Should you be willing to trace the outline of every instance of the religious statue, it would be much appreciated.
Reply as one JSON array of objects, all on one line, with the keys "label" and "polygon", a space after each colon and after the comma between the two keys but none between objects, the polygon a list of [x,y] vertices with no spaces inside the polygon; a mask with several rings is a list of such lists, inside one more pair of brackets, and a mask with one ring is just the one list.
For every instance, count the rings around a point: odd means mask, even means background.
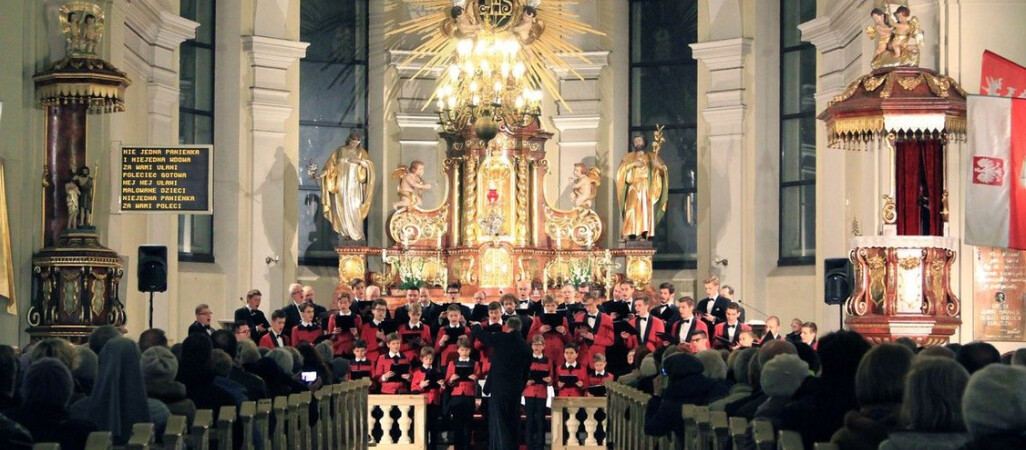
[{"label": "religious statue", "polygon": [[397,187],[399,200],[393,204],[393,208],[397,210],[401,208],[418,208],[422,201],[422,195],[423,191],[431,188],[431,185],[423,180],[424,168],[424,163],[420,161],[414,160],[408,167],[402,166],[393,171],[392,178],[400,181]]},{"label": "religious statue", "polygon": [[60,21],[61,28],[66,40],[66,51],[69,57],[94,57],[105,29],[103,13],[99,6],[87,3],[76,2],[68,4],[61,8]]},{"label": "religious statue", "polygon": [[655,132],[653,149],[651,153],[646,151],[647,142],[643,135],[634,135],[632,143],[632,151],[626,155],[617,169],[616,178],[617,197],[622,220],[621,240],[652,239],[657,225],[664,215],[668,196],[668,170],[658,153],[664,140],[661,126]]},{"label": "religious statue", "polygon": [[[75,184],[78,192],[76,201],[77,205],[77,214],[72,218],[69,204],[69,222],[75,221],[75,228],[87,227],[91,225],[91,217],[94,194],[94,178],[91,174],[88,166],[82,166],[77,171],[70,182]],[[68,193],[69,198],[72,194]]]},{"label": "religious statue", "polygon": [[69,180],[65,185],[66,200],[68,216],[67,229],[74,229],[78,227],[78,217],[80,209],[79,200],[81,193],[77,185],[73,180]]},{"label": "religious statue", "polygon": [[[522,45],[526,46],[537,40],[545,30],[545,24],[537,18],[537,11],[536,6],[526,5],[519,21],[512,31],[514,36]],[[535,4],[540,3],[536,1]]]},{"label": "religious statue", "polygon": [[888,17],[888,13],[879,8],[874,8],[871,12],[871,16],[874,20],[874,25],[867,27],[867,36],[877,41],[877,47],[871,62],[871,68],[906,66],[915,67],[919,66],[919,48],[923,42],[923,32],[917,18],[911,15],[908,7],[900,6],[895,9],[893,25]]},{"label": "religious statue", "polygon": [[324,217],[331,223],[334,230],[344,238],[355,240],[364,240],[363,223],[369,211],[374,191],[374,166],[366,150],[360,146],[362,136],[352,132],[344,146],[337,148],[327,160],[318,180],[321,190],[321,201]]},{"label": "religious statue", "polygon": [[478,21],[477,16],[473,11],[466,7],[467,0],[453,0],[453,5],[450,11],[451,20],[448,20],[442,23],[441,31],[444,35],[461,39],[475,39],[482,26]]},{"label": "religious statue", "polygon": [[570,179],[572,188],[571,195],[571,199],[575,208],[579,208],[590,209],[597,194],[597,188],[600,183],[600,173],[597,167],[589,168],[583,163],[574,163],[573,175]]}]

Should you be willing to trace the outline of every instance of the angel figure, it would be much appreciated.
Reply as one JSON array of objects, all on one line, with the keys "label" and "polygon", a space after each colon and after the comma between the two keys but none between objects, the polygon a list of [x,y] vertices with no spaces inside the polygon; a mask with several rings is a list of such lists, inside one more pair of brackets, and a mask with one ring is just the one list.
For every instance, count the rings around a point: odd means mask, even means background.
[{"label": "angel figure", "polygon": [[66,194],[67,210],[68,214],[67,229],[74,229],[78,228],[79,210],[80,212],[79,200],[81,192],[78,186],[74,180],[70,180],[64,185]]},{"label": "angel figure", "polygon": [[81,14],[77,11],[69,11],[66,16],[62,16],[60,19],[62,30],[66,40],[66,51],[69,55],[78,52],[81,46],[82,33]]},{"label": "angel figure", "polygon": [[888,51],[888,47],[893,35],[893,29],[887,17],[887,15],[881,8],[874,8],[871,12],[871,16],[875,23],[867,28],[867,34],[870,39],[875,39],[877,43],[877,47],[875,51],[873,61],[876,62],[881,55]]},{"label": "angel figure", "polygon": [[537,16],[537,6],[541,1],[534,1],[525,6],[519,22],[514,27],[512,31],[513,35],[521,44],[525,46],[530,44],[537,40],[545,30],[545,26],[544,22],[540,21]]},{"label": "angel figure", "polygon": [[597,188],[600,183],[600,172],[597,167],[589,168],[583,163],[574,163],[573,175],[570,179],[572,188],[571,195],[571,199],[575,208],[579,208],[590,209],[597,194]]},{"label": "angel figure", "polygon": [[397,202],[393,203],[393,209],[397,210],[401,208],[417,208],[421,205],[423,191],[431,188],[431,185],[423,180],[424,168],[424,163],[416,160],[411,163],[409,167],[401,166],[392,172],[392,178],[400,181],[397,187],[399,198]]},{"label": "angel figure", "polygon": [[450,11],[451,20],[443,22],[441,31],[444,35],[461,39],[474,39],[481,28],[481,24],[477,21],[477,15],[469,11],[465,8],[466,0],[453,0],[453,5]]},{"label": "angel figure", "polygon": [[82,28],[83,52],[87,54],[95,54],[96,47],[98,46],[103,34],[104,26],[102,22],[98,22],[96,16],[92,14],[87,14],[84,19],[84,22]]}]

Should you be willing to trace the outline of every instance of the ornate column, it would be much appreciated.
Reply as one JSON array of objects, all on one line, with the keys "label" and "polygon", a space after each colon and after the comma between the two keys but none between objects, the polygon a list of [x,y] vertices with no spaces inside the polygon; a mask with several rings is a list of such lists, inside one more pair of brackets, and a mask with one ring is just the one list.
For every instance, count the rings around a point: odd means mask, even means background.
[{"label": "ornate column", "polygon": [[[288,69],[305,55],[307,43],[281,38],[251,35],[242,37],[243,53],[251,65],[250,96],[246,104],[249,114],[250,163],[252,168],[249,190],[253,193],[253,209],[250,215],[252,229],[249,239],[250,257],[239,264],[249,264],[250,280],[254,286],[272,292],[284,292],[293,275],[285,269],[296,260],[296,242],[286,231],[286,222],[280,218],[288,203],[295,202],[296,151],[295,142],[287,143],[286,136],[293,110],[290,94],[296,90],[289,82]],[[265,264],[265,256],[280,255],[285,264]]]},{"label": "ornate column", "polygon": [[725,263],[720,269],[724,279],[735,285],[744,285],[742,265],[744,242],[743,223],[744,199],[742,193],[744,180],[750,175],[745,173],[743,161],[745,118],[747,110],[744,80],[744,62],[750,51],[752,44],[750,38],[735,38],[691,44],[693,56],[710,70],[709,84],[705,90],[707,102],[701,112],[708,126],[708,154],[705,165],[709,168],[708,182],[703,184],[708,197],[708,224],[711,262],[718,260],[738,261],[734,264]]}]

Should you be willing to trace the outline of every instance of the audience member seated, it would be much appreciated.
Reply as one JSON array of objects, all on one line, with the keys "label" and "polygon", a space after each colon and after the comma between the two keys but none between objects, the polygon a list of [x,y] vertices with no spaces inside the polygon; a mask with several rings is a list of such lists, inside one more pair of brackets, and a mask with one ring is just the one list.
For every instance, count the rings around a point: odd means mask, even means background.
[{"label": "audience member seated", "polygon": [[917,358],[934,357],[939,357],[948,358],[954,361],[956,356],[952,350],[944,346],[930,346],[928,347],[923,347],[916,355]]},{"label": "audience member seated", "polygon": [[76,349],[78,356],[78,365],[72,372],[73,379],[75,384],[75,391],[69,404],[73,403],[91,394],[96,379],[98,367],[98,356],[86,345],[77,345]]},{"label": "audience member seated", "polygon": [[[663,361],[663,369],[668,379],[667,387],[651,398],[647,406],[645,416],[645,434],[652,436],[664,436],[672,432],[676,435],[678,439],[682,439],[684,425],[681,410],[683,404],[707,405],[712,401],[726,395],[727,391],[725,385],[709,379],[702,375],[704,368],[699,359],[694,356],[682,353],[675,353]],[[657,379],[656,386],[661,385],[661,380]]]},{"label": "audience member seated", "polygon": [[186,338],[182,345],[182,355],[179,361],[179,368],[176,380],[185,385],[188,397],[192,400],[197,409],[210,409],[216,412],[223,406],[237,406],[235,397],[214,383],[216,376],[212,369],[212,345],[209,337],[204,334],[193,334]]},{"label": "audience member seated", "polygon": [[140,350],[140,352],[145,353],[149,348],[157,346],[164,347],[168,347],[168,340],[164,330],[157,328],[152,328],[144,331],[140,334],[138,343]]},{"label": "audience member seated", "polygon": [[962,397],[969,379],[969,373],[953,359],[937,357],[921,357],[916,355],[906,381],[902,406],[902,417],[904,430],[892,432],[887,439],[881,443],[879,450],[953,450],[961,448],[967,441],[962,413]]},{"label": "audience member seated", "polygon": [[19,369],[19,365],[18,356],[13,348],[7,345],[0,345],[0,412],[12,408],[17,407],[19,403],[17,393],[17,384]]},{"label": "audience member seated", "polygon": [[752,420],[757,410],[768,398],[767,394],[761,388],[761,372],[762,366],[775,357],[782,354],[793,354],[797,351],[793,345],[785,341],[773,341],[760,348],[756,357],[749,365],[748,379],[752,389],[750,394],[746,397],[725,405],[724,410],[729,416],[743,417],[748,420]]},{"label": "audience member seated", "polygon": [[300,372],[308,372],[312,371],[317,373],[317,379],[312,386],[312,390],[316,390],[326,383],[330,383],[333,376],[330,369],[312,345],[308,343],[302,343],[296,348],[302,356],[303,354],[303,361]]},{"label": "audience member seated", "polygon": [[248,400],[255,401],[269,397],[266,384],[259,376],[249,373],[234,363],[237,355],[238,343],[234,334],[227,330],[216,330],[211,337],[211,341],[214,349],[219,349],[225,352],[233,363],[229,368],[227,378],[243,386]]},{"label": "audience member seated", "polygon": [[142,353],[141,362],[147,396],[161,402],[167,407],[171,414],[185,416],[190,425],[195,415],[196,407],[192,400],[188,398],[185,385],[175,380],[178,370],[178,361],[167,347],[153,346]]},{"label": "audience member seated", "polygon": [[876,450],[888,434],[901,428],[900,410],[904,393],[905,377],[909,370],[914,353],[904,345],[893,343],[884,343],[873,348],[866,353],[858,367],[855,380],[855,394],[861,409],[848,412],[844,419],[844,427],[834,433],[830,441],[837,444],[841,450]]},{"label": "audience member seated", "polygon": [[[703,376],[722,386],[716,389],[717,391],[722,390],[724,395],[714,399],[710,399],[709,403],[719,400],[724,397],[729,391],[730,386],[726,381],[727,367],[720,351],[712,350],[707,350],[699,352],[695,355],[703,365]],[[668,357],[664,353],[664,358]]]},{"label": "audience member seated", "polygon": [[213,382],[214,384],[230,394],[233,398],[236,407],[241,407],[241,404],[249,399],[245,387],[240,384],[230,380],[228,376],[232,368],[233,363],[232,359],[227,353],[220,349],[213,349],[211,354],[212,368],[215,375]]},{"label": "audience member seated", "polygon": [[971,342],[960,347],[956,354],[956,360],[965,367],[968,372],[972,374],[990,364],[1000,363],[1001,355],[999,351],[991,344],[984,342]]},{"label": "audience member seated", "polygon": [[1018,366],[1009,366],[993,364],[979,370],[971,376],[962,399],[962,413],[969,436],[970,442],[963,448],[967,450],[1006,450],[1026,448],[1026,368]]},{"label": "audience member seated", "polygon": [[35,442],[55,442],[60,444],[62,449],[68,450],[83,449],[89,433],[96,430],[96,426],[90,421],[70,418],[67,407],[73,391],[72,375],[63,362],[51,357],[42,357],[32,363],[27,370],[20,389],[22,402],[19,408],[8,412],[7,416],[25,427],[31,434]]},{"label": "audience member seated", "polygon": [[752,392],[752,387],[749,381],[750,372],[750,367],[758,352],[756,348],[747,348],[736,351],[733,355],[733,365],[732,370],[734,378],[736,382],[730,388],[727,396],[714,402],[709,405],[711,411],[724,411],[725,405],[749,396]]},{"label": "audience member seated", "polygon": [[817,374],[820,372],[821,366],[817,352],[808,345],[802,342],[793,344],[796,351],[797,356],[805,362],[809,366],[810,374]]},{"label": "audience member seated", "polygon": [[[656,373],[655,360],[646,346],[629,351],[628,356],[628,364],[629,372],[619,377],[617,381],[627,386],[638,388],[642,380],[649,377],[654,377]],[[644,365],[647,358],[648,366]]]},{"label": "audience member seated", "polygon": [[31,450],[33,447],[32,437],[26,429],[16,422],[8,418],[4,415],[0,413],[0,448],[7,450]]},{"label": "audience member seated", "polygon": [[820,377],[807,377],[781,414],[781,429],[798,431],[802,436],[805,448],[811,448],[815,442],[828,442],[836,430],[841,428],[846,413],[857,408],[858,403],[855,397],[855,372],[863,355],[867,352],[870,346],[861,334],[853,331],[843,330],[825,335],[820,341],[818,352],[822,368]]},{"label": "audience member seated", "polygon": [[309,390],[307,386],[296,379],[290,371],[294,364],[292,355],[287,349],[292,347],[273,349],[261,361],[271,361],[274,365],[273,370],[263,369],[267,371],[259,373],[272,389],[272,395],[286,395],[294,393],[300,393]]},{"label": "audience member seated", "polygon": [[95,354],[100,355],[102,349],[105,344],[112,339],[122,337],[122,333],[118,328],[111,325],[102,325],[91,332],[88,340],[88,344],[90,348]]},{"label": "audience member seated", "polygon": [[140,362],[140,354],[134,341],[121,337],[116,337],[103,344],[99,357],[98,376],[91,396],[74,403],[70,409],[71,417],[92,422],[100,431],[111,431],[114,445],[124,445],[130,437],[133,425],[137,423],[154,423],[156,435],[161,435],[170,413],[162,403],[147,398]]},{"label": "audience member seated", "polygon": [[30,362],[34,362],[45,357],[54,358],[63,363],[69,372],[75,369],[78,363],[78,352],[70,342],[64,339],[58,338],[46,338],[37,342],[30,352],[29,357]]},{"label": "audience member seated", "polygon": [[1012,356],[1011,365],[1020,366],[1026,366],[1026,348],[1020,348],[1015,351]]},{"label": "audience member seated", "polygon": [[761,371],[760,384],[764,392],[769,397],[756,410],[754,418],[768,420],[774,425],[774,429],[780,429],[780,414],[785,406],[809,374],[808,364],[796,355],[788,354],[781,354],[766,363]]},{"label": "audience member seated", "polygon": [[919,347],[917,343],[912,339],[908,337],[900,337],[896,339],[895,338],[894,343],[895,343],[905,346],[911,350],[914,354],[919,351]]}]

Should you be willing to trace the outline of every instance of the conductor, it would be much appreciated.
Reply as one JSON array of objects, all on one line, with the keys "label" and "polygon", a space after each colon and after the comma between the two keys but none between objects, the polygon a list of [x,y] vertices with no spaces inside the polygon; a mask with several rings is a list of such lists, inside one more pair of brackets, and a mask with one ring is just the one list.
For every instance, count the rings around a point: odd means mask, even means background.
[{"label": "conductor", "polygon": [[521,335],[520,331],[522,324],[519,318],[514,316],[507,320],[503,333],[485,333],[479,323],[472,326],[473,337],[493,349],[490,373],[484,387],[484,392],[491,395],[489,402],[489,450],[515,450],[519,448],[519,422],[520,400],[529,372],[532,351]]}]

